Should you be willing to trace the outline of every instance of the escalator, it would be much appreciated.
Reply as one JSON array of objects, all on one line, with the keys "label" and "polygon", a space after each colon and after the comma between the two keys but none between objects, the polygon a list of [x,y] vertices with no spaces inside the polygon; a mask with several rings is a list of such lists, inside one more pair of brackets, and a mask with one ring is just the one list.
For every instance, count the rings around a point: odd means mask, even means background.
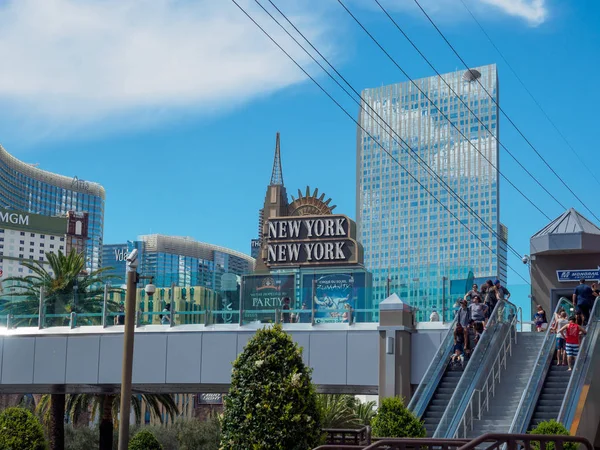
[{"label": "escalator", "polygon": [[570,379],[571,372],[569,371],[567,366],[558,365],[552,362],[533,412],[527,431],[530,431],[535,428],[542,422],[558,418],[560,411]]},{"label": "escalator", "polygon": [[452,323],[424,376],[408,407],[418,418],[424,421],[428,437],[434,436],[444,417],[448,417],[448,407],[453,407],[452,400],[459,390],[467,396],[471,394],[470,383],[461,382],[467,373],[471,378],[474,374],[481,372],[480,367],[486,367],[493,356],[491,349],[495,348],[500,336],[506,336],[511,328],[507,315],[516,316],[516,307],[507,301],[500,301],[496,306],[487,327],[469,360],[463,370],[450,369],[449,362],[454,344],[453,333],[456,321]]},{"label": "escalator", "polygon": [[[579,355],[571,372],[566,366],[557,366],[554,357],[556,335],[548,331],[542,345],[529,383],[522,395],[519,407],[509,432],[518,434],[530,431],[543,421],[556,420],[564,424],[571,434],[588,438],[593,442],[599,425],[598,411],[600,407],[600,382],[592,383],[594,379],[600,380],[600,345],[598,339],[600,332],[600,301],[597,301],[592,310],[586,336],[581,341]],[[563,308],[572,315],[573,306],[568,300],[562,298],[556,308]]]},{"label": "escalator", "polygon": [[[448,402],[432,436],[434,438],[465,438],[471,432],[475,420],[481,421],[485,409],[489,409],[491,397],[490,392],[494,391],[495,385],[499,383],[509,363],[510,357],[517,342],[517,318],[518,308],[509,301],[503,301],[498,303],[492,314],[485,331],[477,345]],[[524,348],[529,344],[524,343],[520,346]],[[512,406],[516,409],[517,403]]]},{"label": "escalator", "polygon": [[427,407],[421,419],[424,420],[424,424],[427,431],[427,436],[431,437],[435,431],[454,392],[459,382],[463,372],[447,367],[432,398]]}]

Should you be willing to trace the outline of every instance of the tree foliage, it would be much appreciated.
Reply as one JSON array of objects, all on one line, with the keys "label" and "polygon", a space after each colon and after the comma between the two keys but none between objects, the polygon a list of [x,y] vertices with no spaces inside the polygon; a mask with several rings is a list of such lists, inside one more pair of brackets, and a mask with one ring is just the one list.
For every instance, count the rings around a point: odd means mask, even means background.
[{"label": "tree foliage", "polygon": [[225,400],[225,408],[222,425],[221,448],[231,450],[307,450],[317,446],[321,437],[320,413],[318,408],[316,394],[311,381],[311,371],[303,363],[301,350],[283,330],[280,325],[259,330],[234,362],[230,390]]},{"label": "tree foliage", "polygon": [[375,416],[371,421],[372,431],[373,435],[379,437],[406,437],[417,438],[426,436],[426,430],[422,422],[415,417],[405,406],[402,399],[397,397],[383,398],[383,400]]},{"label": "tree foliage", "polygon": [[47,449],[47,445],[42,426],[33,414],[29,410],[21,408],[14,407],[4,410],[0,415],[0,448],[14,450],[43,450]]},{"label": "tree foliage", "polygon": [[154,435],[150,431],[146,430],[141,430],[131,439],[129,443],[128,450],[163,450],[163,448]]},{"label": "tree foliage", "polygon": [[[569,432],[563,424],[553,419],[542,422],[537,425],[537,427],[530,431],[530,434],[541,435],[549,435],[570,436]],[[564,443],[564,450],[577,450],[579,444],[573,443]],[[531,443],[531,449],[539,450],[541,447],[539,442],[535,441]],[[555,450],[556,446],[551,442],[546,444],[546,450]]]},{"label": "tree foliage", "polygon": [[360,427],[360,422],[355,410],[358,400],[353,396],[345,394],[318,394],[318,402],[321,414],[322,427],[327,428],[348,429]]}]

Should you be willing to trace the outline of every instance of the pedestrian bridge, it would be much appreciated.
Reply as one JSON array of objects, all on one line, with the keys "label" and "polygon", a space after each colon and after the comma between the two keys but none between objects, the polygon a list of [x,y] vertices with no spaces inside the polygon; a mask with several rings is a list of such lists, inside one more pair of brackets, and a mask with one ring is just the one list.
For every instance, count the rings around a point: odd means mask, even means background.
[{"label": "pedestrian bridge", "polygon": [[[123,326],[83,326],[78,328],[60,327],[41,329],[37,327],[0,328],[0,393],[46,393],[51,392],[84,393],[117,392],[120,387],[123,351]],[[133,368],[133,389],[139,392],[226,392],[229,386],[233,362],[260,325],[232,325],[226,324],[204,325],[191,324],[174,326],[149,325],[136,327]],[[316,325],[295,323],[282,326],[303,349],[303,360],[313,371],[312,378],[319,392],[335,393],[378,394],[380,381],[380,364],[390,350],[380,349],[380,345],[386,345],[386,331],[390,328],[377,323],[333,324]],[[398,349],[399,365],[409,366],[410,384],[419,384],[449,325],[438,322],[417,324],[415,329],[411,329],[410,351]]]}]

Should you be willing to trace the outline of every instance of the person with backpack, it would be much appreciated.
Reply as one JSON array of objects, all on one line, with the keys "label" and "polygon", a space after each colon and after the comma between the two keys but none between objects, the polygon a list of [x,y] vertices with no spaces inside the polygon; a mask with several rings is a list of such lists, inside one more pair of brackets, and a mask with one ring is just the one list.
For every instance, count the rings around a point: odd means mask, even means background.
[{"label": "person with backpack", "polygon": [[557,332],[562,334],[565,338],[566,342],[566,352],[568,364],[568,371],[571,371],[574,365],[576,357],[578,356],[580,341],[580,336],[587,334],[587,331],[577,323],[577,319],[574,315],[569,318],[569,323],[560,328]]}]

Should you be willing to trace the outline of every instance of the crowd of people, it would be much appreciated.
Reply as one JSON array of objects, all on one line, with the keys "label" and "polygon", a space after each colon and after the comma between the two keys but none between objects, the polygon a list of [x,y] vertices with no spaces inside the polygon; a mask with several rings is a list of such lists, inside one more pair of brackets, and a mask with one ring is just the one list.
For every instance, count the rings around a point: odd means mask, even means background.
[{"label": "crowd of people", "polygon": [[510,293],[506,287],[502,286],[499,280],[488,280],[478,289],[478,284],[473,284],[472,289],[466,293],[464,297],[458,300],[459,308],[456,310],[455,315],[457,322],[454,332],[454,344],[453,353],[451,357],[451,365],[455,368],[463,368],[478,343],[488,321],[498,302],[510,298]]}]

